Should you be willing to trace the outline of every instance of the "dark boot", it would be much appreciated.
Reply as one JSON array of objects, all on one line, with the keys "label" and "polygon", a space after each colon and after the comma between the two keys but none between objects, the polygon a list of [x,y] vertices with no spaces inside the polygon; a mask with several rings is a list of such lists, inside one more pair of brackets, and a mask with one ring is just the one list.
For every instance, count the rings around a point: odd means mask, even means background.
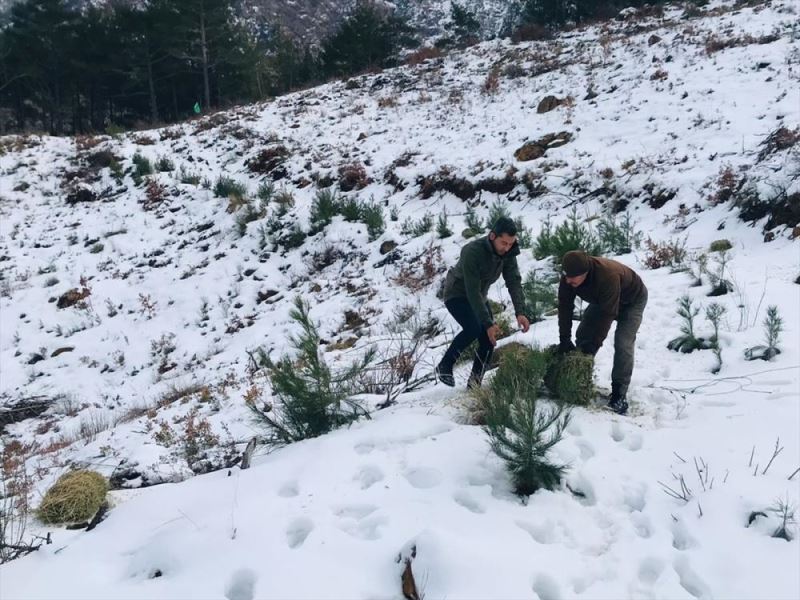
[{"label": "dark boot", "polygon": [[481,388],[482,382],[482,375],[474,373],[471,373],[468,379],[467,384],[467,389],[472,390]]},{"label": "dark boot", "polygon": [[454,375],[453,377],[452,367],[440,362],[435,368],[434,371],[436,378],[444,384],[450,387],[455,387]]},{"label": "dark boot", "polygon": [[622,415],[626,414],[629,406],[626,400],[626,392],[622,390],[621,385],[612,383],[612,391],[608,406],[612,410],[618,414]]}]

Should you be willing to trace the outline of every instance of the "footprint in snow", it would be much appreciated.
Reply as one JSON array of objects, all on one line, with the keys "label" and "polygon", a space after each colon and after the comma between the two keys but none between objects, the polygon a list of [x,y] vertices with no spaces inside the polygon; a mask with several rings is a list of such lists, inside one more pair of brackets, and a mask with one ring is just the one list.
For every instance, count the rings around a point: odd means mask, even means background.
[{"label": "footprint in snow", "polygon": [[484,506],[473,498],[466,490],[460,490],[454,494],[454,498],[455,502],[472,512],[477,514],[481,514],[485,512]]},{"label": "footprint in snow", "polygon": [[625,433],[622,427],[617,421],[612,423],[611,430],[611,436],[614,441],[619,442],[623,441],[625,438]]},{"label": "footprint in snow", "polygon": [[293,497],[297,496],[299,492],[298,485],[296,481],[290,481],[283,484],[277,493],[281,497]]},{"label": "footprint in snow", "polygon": [[413,487],[420,489],[427,489],[435,487],[439,485],[443,479],[443,475],[438,469],[422,467],[421,468],[413,469],[405,473],[405,477]]},{"label": "footprint in snow", "polygon": [[253,600],[255,585],[257,578],[255,572],[250,569],[244,568],[236,571],[232,574],[225,590],[225,598],[228,600]]},{"label": "footprint in snow", "polygon": [[535,579],[532,588],[534,592],[540,600],[561,600],[562,596],[557,582],[552,576],[545,574],[539,574]]},{"label": "footprint in snow", "polygon": [[374,465],[366,465],[359,470],[354,479],[359,482],[362,490],[368,489],[373,485],[383,480],[384,474],[380,468]]},{"label": "footprint in snow", "polygon": [[286,531],[287,542],[290,548],[293,549],[301,547],[314,527],[314,522],[304,516],[293,520],[290,524]]}]

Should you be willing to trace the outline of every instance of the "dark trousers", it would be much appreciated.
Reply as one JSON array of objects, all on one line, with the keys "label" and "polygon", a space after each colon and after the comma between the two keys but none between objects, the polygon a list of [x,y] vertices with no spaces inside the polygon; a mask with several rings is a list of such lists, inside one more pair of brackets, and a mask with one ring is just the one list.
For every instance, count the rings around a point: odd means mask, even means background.
[{"label": "dark trousers", "polygon": [[[492,356],[493,348],[485,329],[480,323],[466,298],[453,298],[445,302],[446,308],[462,328],[461,332],[457,334],[450,345],[441,362],[444,367],[452,368],[458,358],[474,340],[478,339],[478,348],[474,358],[471,377],[480,382]],[[487,302],[486,306],[491,316],[491,309]]]},{"label": "dark trousers", "polygon": [[[633,304],[620,306],[617,322],[614,343],[614,358],[611,378],[613,386],[618,387],[622,395],[626,393],[630,382],[634,364],[634,353],[636,336],[642,320],[648,297],[647,291],[645,289],[640,298]],[[582,343],[591,343],[598,320],[602,317],[602,313],[598,305],[590,304],[584,312],[576,333],[576,342],[579,348]]]}]

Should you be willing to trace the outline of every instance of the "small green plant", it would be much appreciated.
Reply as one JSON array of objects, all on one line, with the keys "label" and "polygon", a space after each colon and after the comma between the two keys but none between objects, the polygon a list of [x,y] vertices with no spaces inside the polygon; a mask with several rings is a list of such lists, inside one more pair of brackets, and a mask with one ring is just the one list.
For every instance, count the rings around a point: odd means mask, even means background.
[{"label": "small green plant", "polygon": [[155,163],[155,167],[156,171],[161,172],[170,172],[174,170],[174,162],[167,157],[159,157]]},{"label": "small green plant", "polygon": [[692,353],[694,350],[711,348],[710,342],[702,338],[696,337],[694,331],[694,320],[700,311],[700,307],[694,305],[694,301],[687,295],[683,295],[678,301],[678,306],[677,313],[683,320],[680,331],[684,334],[672,340],[667,345],[668,349],[685,353]]},{"label": "small green plant", "polygon": [[473,232],[473,235],[479,235],[483,233],[486,228],[483,222],[475,210],[473,206],[468,206],[465,216],[465,221],[467,228]]},{"label": "small green plant", "polygon": [[107,489],[107,483],[105,478],[97,472],[86,470],[80,470],[64,474],[57,481],[46,493],[37,511],[37,515],[41,521],[48,524],[71,523],[83,522],[89,520],[98,511],[105,500]]},{"label": "small green plant", "polygon": [[236,226],[236,230],[239,236],[242,237],[246,234],[248,224],[264,217],[267,211],[257,209],[252,202],[246,202],[241,210],[237,211],[235,219]]},{"label": "small green plant", "polygon": [[434,220],[432,214],[426,213],[420,219],[415,221],[410,216],[405,220],[401,226],[401,233],[404,235],[409,235],[413,237],[419,237],[432,231],[434,224]]},{"label": "small green plant", "polygon": [[139,181],[146,176],[153,174],[153,168],[150,160],[138,152],[136,152],[133,157],[132,160],[134,164],[134,169],[133,176],[135,180]]},{"label": "small green plant", "polygon": [[574,209],[566,221],[553,228],[551,222],[547,220],[535,242],[533,250],[535,258],[540,259],[551,257],[558,264],[567,252],[574,250],[582,250],[594,256],[603,254],[604,248],[601,241],[588,225],[581,223],[577,214],[578,210]]},{"label": "small green plant", "polygon": [[567,466],[554,463],[548,457],[549,451],[562,439],[564,431],[570,420],[570,412],[561,405],[545,404],[538,402],[538,393],[549,360],[547,353],[529,349],[520,349],[505,355],[487,390],[480,390],[476,392],[484,413],[485,424],[483,428],[489,439],[490,447],[504,462],[511,477],[515,493],[525,497],[541,489],[554,489],[563,477]]},{"label": "small green plant", "polygon": [[488,222],[488,226],[491,227],[496,223],[498,219],[505,217],[506,218],[512,218],[508,206],[508,202],[501,200],[497,200],[490,206],[487,220]]},{"label": "small green plant", "polygon": [[766,345],[760,345],[750,348],[745,351],[745,359],[750,360],[759,359],[769,361],[774,357],[781,353],[781,351],[778,345],[781,332],[783,331],[783,320],[779,315],[777,305],[772,305],[767,308],[767,313],[763,322]]},{"label": "small green plant", "polygon": [[542,275],[536,270],[532,270],[526,277],[523,283],[523,291],[525,298],[525,304],[529,312],[528,316],[532,322],[538,322],[543,320],[544,314],[557,306],[556,285],[558,277]]},{"label": "small green plant", "polygon": [[265,206],[269,204],[273,199],[275,195],[275,188],[273,183],[269,181],[265,181],[258,185],[257,194],[256,192],[257,198],[263,203],[261,204]]},{"label": "small green plant", "polygon": [[717,359],[717,364],[711,372],[715,374],[721,370],[722,364],[722,353],[719,338],[719,329],[721,320],[727,309],[721,304],[715,302],[708,305],[705,312],[706,319],[711,323],[714,331],[713,335],[709,341],[710,347],[713,351]]},{"label": "small green plant", "polygon": [[109,165],[109,169],[112,176],[117,182],[117,183],[121,183],[124,177],[124,169],[121,163],[117,159],[112,159]]},{"label": "small green plant", "polygon": [[361,220],[362,212],[362,202],[355,196],[351,196],[343,199],[335,205],[339,214],[348,222],[358,222]]},{"label": "small green plant", "polygon": [[246,197],[247,189],[245,185],[234,180],[232,178],[220,175],[214,185],[214,194],[216,197],[233,199],[242,199]]},{"label": "small green plant", "polygon": [[324,229],[340,211],[340,201],[334,190],[327,188],[318,191],[312,203],[310,215],[310,234],[316,234]]},{"label": "small green plant", "polygon": [[614,254],[626,254],[637,248],[641,245],[643,234],[637,231],[634,224],[630,213],[626,212],[621,219],[617,219],[616,215],[608,215],[601,218],[597,225],[597,234],[602,245],[610,252]]},{"label": "small green plant", "polygon": [[385,223],[383,213],[383,209],[379,203],[373,201],[362,203],[360,219],[366,226],[370,242],[375,240],[382,235],[385,230]]},{"label": "small green plant", "polygon": [[182,165],[179,170],[178,175],[179,181],[183,184],[192,185],[197,186],[201,184],[202,179],[199,174],[195,172],[191,172],[186,170],[184,166]]},{"label": "small green plant", "polygon": [[531,229],[525,226],[520,216],[514,220],[517,228],[517,242],[520,248],[525,249],[531,248],[533,244],[533,237]]},{"label": "small green plant", "polygon": [[712,289],[707,295],[713,297],[724,295],[733,290],[733,284],[725,278],[725,270],[730,258],[729,250],[722,250],[714,253],[714,260],[716,268],[713,272],[709,270],[706,271],[711,281]]},{"label": "small green plant", "polygon": [[453,232],[449,226],[448,220],[448,216],[446,210],[439,215],[437,222],[437,233],[440,238],[444,239],[452,236]]},{"label": "small green plant", "polygon": [[367,409],[352,396],[357,392],[354,385],[373,359],[374,350],[367,351],[362,359],[335,373],[326,362],[320,350],[320,335],[309,315],[309,306],[298,296],[289,315],[301,327],[301,333],[289,339],[296,352],[296,357],[284,356],[276,364],[266,358],[268,374],[274,393],[280,401],[280,406],[265,405],[259,406],[252,400],[248,405],[267,428],[269,445],[280,446],[321,435],[341,426],[345,426],[364,416],[369,417]]},{"label": "small green plant", "polygon": [[796,523],[796,507],[791,503],[788,498],[784,499],[778,498],[775,503],[769,510],[777,515],[780,523],[772,535],[773,538],[778,538],[790,542],[793,538],[791,531]]}]

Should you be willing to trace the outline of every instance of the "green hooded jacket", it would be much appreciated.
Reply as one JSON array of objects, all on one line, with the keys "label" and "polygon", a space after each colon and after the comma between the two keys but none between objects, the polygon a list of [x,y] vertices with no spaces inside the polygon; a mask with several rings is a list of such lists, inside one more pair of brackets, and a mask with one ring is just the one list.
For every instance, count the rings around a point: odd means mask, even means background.
[{"label": "green hooded jacket", "polygon": [[493,324],[493,320],[486,306],[489,288],[502,275],[510,294],[516,315],[525,315],[525,304],[520,275],[516,257],[521,253],[516,242],[505,255],[497,255],[488,235],[467,243],[462,249],[458,262],[447,274],[444,286],[444,301],[456,298],[466,298],[482,326],[486,329]]}]

